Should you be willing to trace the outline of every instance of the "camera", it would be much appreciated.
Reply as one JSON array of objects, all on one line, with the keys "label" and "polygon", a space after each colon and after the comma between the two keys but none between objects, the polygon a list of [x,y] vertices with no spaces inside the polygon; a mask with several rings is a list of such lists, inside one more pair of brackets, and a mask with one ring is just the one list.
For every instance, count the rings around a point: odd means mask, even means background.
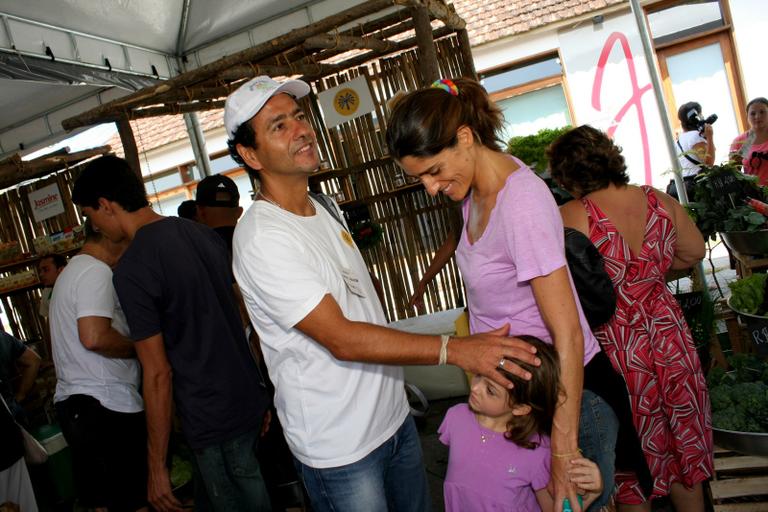
[{"label": "camera", "polygon": [[705,124],[713,124],[717,121],[718,117],[716,114],[712,114],[705,119],[701,117],[701,114],[697,110],[693,109],[688,112],[687,117],[689,121],[691,120],[695,121],[697,129],[701,135],[704,131]]}]

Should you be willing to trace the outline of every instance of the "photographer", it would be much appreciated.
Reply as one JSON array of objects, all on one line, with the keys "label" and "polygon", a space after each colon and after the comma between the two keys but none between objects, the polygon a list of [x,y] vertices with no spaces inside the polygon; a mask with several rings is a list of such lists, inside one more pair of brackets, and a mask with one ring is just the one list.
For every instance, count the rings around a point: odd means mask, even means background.
[{"label": "photographer", "polygon": [[[713,114],[706,119],[702,119],[700,103],[695,102],[689,102],[682,105],[677,112],[683,130],[676,143],[680,152],[678,156],[687,195],[689,200],[693,200],[694,179],[703,165],[709,166],[713,165],[715,158],[715,151],[712,124],[717,120],[717,116]],[[667,193],[673,197],[678,198],[673,179],[667,187]]]}]

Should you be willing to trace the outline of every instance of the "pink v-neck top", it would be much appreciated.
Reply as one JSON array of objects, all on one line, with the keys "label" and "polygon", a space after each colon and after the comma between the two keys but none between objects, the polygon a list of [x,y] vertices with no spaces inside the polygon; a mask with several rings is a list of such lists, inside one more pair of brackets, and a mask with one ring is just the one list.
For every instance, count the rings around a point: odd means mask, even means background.
[{"label": "pink v-neck top", "polygon": [[[510,335],[531,334],[551,344],[552,338],[544,322],[533,294],[531,280],[548,275],[567,264],[564,249],[564,231],[561,217],[553,197],[543,180],[520,161],[515,159],[520,168],[509,175],[504,186],[498,193],[496,203],[484,232],[473,244],[468,240],[467,228],[471,194],[464,202],[462,209],[465,222],[456,255],[465,282],[470,312],[470,329],[472,333],[489,331],[510,323]],[[571,286],[578,311],[584,339],[584,364],[590,361],[599,348],[584,316],[571,279]]]}]

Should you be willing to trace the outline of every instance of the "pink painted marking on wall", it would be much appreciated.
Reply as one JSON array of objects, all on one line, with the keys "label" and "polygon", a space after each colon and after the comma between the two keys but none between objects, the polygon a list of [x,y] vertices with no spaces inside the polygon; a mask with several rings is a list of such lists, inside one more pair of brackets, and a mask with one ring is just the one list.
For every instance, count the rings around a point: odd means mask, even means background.
[{"label": "pink painted marking on wall", "polygon": [[620,44],[624,55],[631,86],[631,94],[629,98],[612,120],[611,125],[607,132],[608,136],[613,137],[616,130],[621,124],[624,117],[632,106],[636,108],[643,152],[646,184],[652,184],[652,178],[650,150],[647,127],[642,104],[642,96],[652,88],[650,83],[640,88],[638,83],[636,69],[628,39],[622,32],[613,32],[607,39],[600,54],[593,83],[592,94],[592,105],[596,110],[601,111],[601,94],[605,67],[612,50],[616,43]]}]

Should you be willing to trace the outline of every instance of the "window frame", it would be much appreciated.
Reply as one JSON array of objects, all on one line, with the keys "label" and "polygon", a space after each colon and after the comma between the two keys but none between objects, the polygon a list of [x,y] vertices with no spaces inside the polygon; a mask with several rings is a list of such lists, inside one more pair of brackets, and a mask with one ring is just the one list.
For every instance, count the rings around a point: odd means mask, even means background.
[{"label": "window frame", "polygon": [[573,126],[578,126],[578,122],[573,108],[573,104],[566,77],[562,56],[559,49],[539,53],[516,61],[509,62],[477,72],[481,80],[486,76],[499,74],[516,68],[520,68],[531,65],[544,60],[557,59],[560,65],[560,73],[536,79],[499,90],[489,94],[490,99],[495,103],[536,91],[560,85],[562,88],[569,117]]}]

